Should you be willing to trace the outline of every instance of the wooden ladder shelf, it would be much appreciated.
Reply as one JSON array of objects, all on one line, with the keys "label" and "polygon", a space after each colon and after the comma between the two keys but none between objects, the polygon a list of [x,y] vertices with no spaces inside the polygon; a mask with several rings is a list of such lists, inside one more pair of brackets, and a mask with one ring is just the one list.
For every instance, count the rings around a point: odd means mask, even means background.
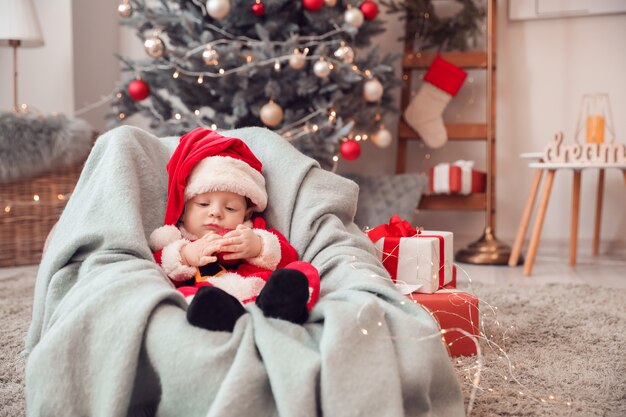
[{"label": "wooden ladder shelf", "polygon": [[[479,240],[457,253],[457,261],[481,264],[506,264],[511,250],[495,238],[495,137],[496,105],[495,82],[496,76],[495,55],[496,35],[495,30],[496,0],[487,0],[487,51],[451,52],[444,52],[440,54],[443,59],[463,69],[481,69],[487,71],[487,119],[485,123],[445,124],[449,141],[483,141],[486,146],[487,181],[485,193],[477,193],[466,196],[460,195],[424,195],[421,199],[418,210],[484,211],[486,220],[485,232]],[[404,58],[402,62],[403,82],[401,97],[401,109],[403,113],[411,101],[411,81],[413,72],[427,69],[436,57],[437,52],[414,52],[414,40],[407,36],[405,41]],[[398,147],[396,173],[406,173],[406,161],[408,157],[408,142],[420,140],[419,135],[401,118],[398,127]]]}]

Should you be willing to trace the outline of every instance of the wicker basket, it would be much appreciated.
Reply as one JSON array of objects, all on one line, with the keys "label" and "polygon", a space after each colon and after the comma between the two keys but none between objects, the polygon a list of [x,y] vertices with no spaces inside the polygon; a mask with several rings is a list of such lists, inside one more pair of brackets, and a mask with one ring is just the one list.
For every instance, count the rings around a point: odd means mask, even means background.
[{"label": "wicker basket", "polygon": [[0,267],[36,264],[40,261],[46,237],[60,216],[70,195],[74,188],[84,164],[83,162],[75,166],[54,171],[38,177],[6,184],[0,184]]}]

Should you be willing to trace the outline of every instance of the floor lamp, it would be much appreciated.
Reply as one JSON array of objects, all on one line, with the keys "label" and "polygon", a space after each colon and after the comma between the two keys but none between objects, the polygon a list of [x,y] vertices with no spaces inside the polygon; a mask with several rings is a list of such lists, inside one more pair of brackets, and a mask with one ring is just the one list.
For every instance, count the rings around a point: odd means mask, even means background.
[{"label": "floor lamp", "polygon": [[17,112],[19,110],[18,99],[18,90],[17,51],[17,47],[42,47],[44,43],[39,23],[32,0],[0,0],[0,46],[8,46],[13,48],[13,110]]}]

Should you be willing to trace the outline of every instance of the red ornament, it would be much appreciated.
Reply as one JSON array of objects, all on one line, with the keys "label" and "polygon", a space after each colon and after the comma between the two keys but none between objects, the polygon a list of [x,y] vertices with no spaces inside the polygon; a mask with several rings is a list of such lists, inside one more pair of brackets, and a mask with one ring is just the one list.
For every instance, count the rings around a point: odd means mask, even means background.
[{"label": "red ornament", "polygon": [[260,2],[256,2],[256,3],[252,5],[252,11],[255,15],[260,17],[261,16],[265,13],[265,8],[264,4]]},{"label": "red ornament", "polygon": [[349,161],[357,159],[360,155],[361,151],[360,143],[353,139],[351,139],[342,143],[340,147],[340,152],[343,158]]},{"label": "red ornament", "polygon": [[135,79],[128,84],[127,90],[129,95],[132,100],[137,101],[141,101],[147,98],[150,94],[150,88],[148,84],[144,81],[140,79]]},{"label": "red ornament", "polygon": [[375,2],[368,0],[362,3],[359,7],[364,16],[365,20],[371,20],[375,19],[379,12],[378,6]]},{"label": "red ornament", "polygon": [[324,4],[324,0],[302,0],[302,3],[305,9],[309,11],[316,11],[320,10],[323,6]]}]

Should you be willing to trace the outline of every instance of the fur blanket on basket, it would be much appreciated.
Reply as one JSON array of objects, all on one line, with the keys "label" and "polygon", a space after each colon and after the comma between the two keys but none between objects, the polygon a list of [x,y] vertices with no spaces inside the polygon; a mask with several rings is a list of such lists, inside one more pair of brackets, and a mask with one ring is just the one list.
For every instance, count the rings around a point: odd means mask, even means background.
[{"label": "fur blanket on basket", "polygon": [[0,184],[28,178],[32,178],[53,170],[70,166],[85,160],[93,144],[93,132],[91,126],[85,121],[81,119],[69,119],[62,115],[41,117],[34,114],[8,113],[0,113]]},{"label": "fur blanket on basket", "polygon": [[233,333],[207,331],[188,325],[185,315],[186,303],[154,261],[146,240],[151,231],[162,224],[166,200],[167,177],[165,167],[178,138],[161,140],[137,128],[120,127],[99,138],[54,233],[38,272],[32,320],[27,339],[26,393],[28,416],[68,416],[103,415],[115,417],[146,415],[173,416],[375,416],[464,416],[460,387],[436,325],[428,313],[396,292],[374,252],[374,247],[353,223],[358,190],[355,183],[323,170],[275,133],[255,127],[222,133],[243,139],[264,164],[270,204],[265,214],[269,224],[283,232],[305,260],[317,266],[322,278],[322,296],[304,327],[265,317],[255,305],[247,305],[248,314],[239,320]]}]

